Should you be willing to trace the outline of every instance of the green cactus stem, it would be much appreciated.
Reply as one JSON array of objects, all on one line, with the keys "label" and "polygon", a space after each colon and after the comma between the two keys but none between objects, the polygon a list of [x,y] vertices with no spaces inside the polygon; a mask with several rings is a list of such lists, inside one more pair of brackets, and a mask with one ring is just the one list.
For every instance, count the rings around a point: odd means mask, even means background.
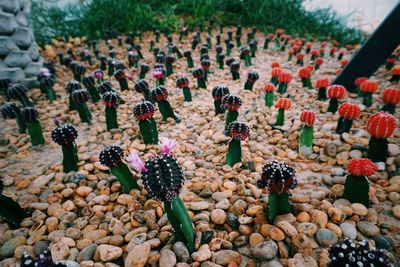
[{"label": "green cactus stem", "polygon": [[268,49],[269,43],[270,41],[267,37],[264,42],[263,48],[264,50]]},{"label": "green cactus stem", "polygon": [[232,166],[237,163],[240,162],[241,162],[241,155],[242,157],[241,149],[241,145],[240,141],[233,139],[229,142],[228,152],[226,156],[226,161],[228,165]]},{"label": "green cactus stem", "polygon": [[26,125],[28,130],[28,134],[30,135],[32,145],[35,146],[39,145],[43,145],[45,142],[42,132],[42,130],[40,122],[36,119],[31,122],[28,122],[27,120]]},{"label": "green cactus stem", "polygon": [[116,107],[110,107],[106,106],[105,108],[106,118],[107,131],[109,131],[112,129],[118,129],[119,125],[118,124],[117,118]]},{"label": "green cactus stem", "polygon": [[29,99],[26,95],[22,95],[21,97],[20,95],[20,100],[23,106],[26,107],[34,107],[34,105]]},{"label": "green cactus stem", "polygon": [[107,65],[105,61],[101,61],[100,65],[100,69],[103,71],[107,70]]},{"label": "green cactus stem", "polygon": [[98,102],[100,99],[101,98],[99,93],[95,87],[92,86],[87,88],[91,98],[93,102],[94,103]]},{"label": "green cactus stem", "polygon": [[293,57],[293,54],[289,54],[288,59],[287,61],[291,61]]},{"label": "green cactus stem", "polygon": [[245,90],[249,90],[252,91],[254,83],[255,82],[247,81],[246,80],[244,88]]},{"label": "green cactus stem", "polygon": [[78,161],[77,148],[75,142],[71,142],[71,143],[63,145],[62,144],[63,160],[63,169],[64,173],[67,173],[71,171],[78,171],[78,166],[77,166],[79,159]]},{"label": "green cactus stem", "polygon": [[251,60],[251,59],[250,55],[246,55],[244,59],[245,59],[245,65],[247,66],[251,66],[252,65]]},{"label": "green cactus stem", "polygon": [[347,132],[349,132],[352,126],[353,121],[352,120],[348,120],[342,117],[340,117],[338,121],[337,127],[336,129],[336,133],[341,134]]},{"label": "green cactus stem", "polygon": [[126,78],[124,78],[119,80],[118,80],[121,90],[122,91],[129,90],[128,84]]},{"label": "green cactus stem", "polygon": [[56,95],[54,89],[51,87],[46,87],[45,89],[46,95],[49,101],[51,102],[55,100],[56,100]]},{"label": "green cactus stem", "polygon": [[304,63],[303,59],[298,59],[296,62],[297,65],[303,66],[304,64]]},{"label": "green cactus stem", "polygon": [[281,108],[279,110],[278,108],[278,113],[276,123],[275,125],[281,126],[284,125],[284,115],[285,109]]},{"label": "green cactus stem", "polygon": [[275,85],[273,86],[277,86],[279,83],[278,78],[279,77],[275,76],[271,78],[270,82],[273,84]]},{"label": "green cactus stem", "polygon": [[240,79],[240,76],[238,71],[231,71],[232,77],[233,80],[237,80]]},{"label": "green cactus stem", "polygon": [[[29,216],[29,215],[26,211],[22,209],[18,203],[16,202],[10,197],[3,195],[1,191],[0,198],[0,215],[3,219],[9,223],[10,223],[13,228],[18,228],[20,224],[23,219]],[[1,185],[1,190],[2,192],[3,182],[1,182],[2,186]]]},{"label": "green cactus stem", "polygon": [[184,97],[184,101],[189,102],[193,101],[192,100],[192,97],[190,89],[187,87],[182,89]]},{"label": "green cactus stem", "polygon": [[388,143],[387,139],[383,139],[379,138],[371,137],[369,141],[369,145],[367,153],[370,160],[374,162],[386,162],[387,157]]},{"label": "green cactus stem", "polygon": [[313,89],[310,78],[301,78],[303,87],[306,87],[310,89]]},{"label": "green cactus stem", "polygon": [[279,194],[272,192],[269,194],[268,211],[268,221],[272,224],[277,215],[285,214],[290,213],[289,193],[286,192]]},{"label": "green cactus stem", "polygon": [[287,91],[287,84],[285,83],[279,83],[278,90],[279,93],[281,94],[285,94]]},{"label": "green cactus stem", "polygon": [[206,89],[207,88],[206,83],[206,81],[204,77],[199,77],[201,78],[197,78],[197,80],[198,88],[202,88]]},{"label": "green cactus stem", "polygon": [[331,98],[329,102],[328,110],[326,111],[331,112],[334,114],[335,114],[338,109],[338,104],[339,106],[338,99],[334,98]]},{"label": "green cactus stem", "polygon": [[266,92],[265,95],[264,99],[265,101],[265,106],[269,107],[273,106],[274,102],[274,96],[273,92]]},{"label": "green cactus stem", "polygon": [[158,132],[155,120],[152,117],[151,119],[147,119],[145,120],[139,121],[140,132],[142,137],[145,144],[157,144],[158,142]]},{"label": "green cactus stem", "polygon": [[395,112],[395,105],[394,105],[387,103],[381,108],[382,111],[386,111],[392,114],[396,113]]},{"label": "green cactus stem", "polygon": [[78,104],[76,108],[77,110],[79,115],[82,122],[86,122],[90,124],[91,122],[92,117],[90,112],[86,103],[81,103],[83,104]]},{"label": "green cactus stem", "polygon": [[314,133],[313,126],[311,126],[303,125],[303,126],[300,133],[299,140],[299,147],[303,147],[303,146],[311,148],[313,144],[314,137]]},{"label": "green cactus stem", "polygon": [[370,107],[372,104],[372,93],[368,92],[363,92],[363,105],[367,106],[365,107]]},{"label": "green cactus stem", "polygon": [[187,57],[187,62],[188,68],[193,68],[194,66],[192,57]]},{"label": "green cactus stem", "polygon": [[144,79],[146,74],[146,72],[141,71],[139,74],[139,79]]},{"label": "green cactus stem", "polygon": [[318,98],[316,99],[321,100],[326,100],[327,98],[326,88],[319,88],[318,91]]},{"label": "green cactus stem", "polygon": [[168,219],[173,227],[175,231],[175,237],[176,241],[180,241],[186,244],[190,253],[194,252],[195,235],[194,233],[192,221],[191,221],[186,208],[183,202],[179,196],[171,202],[164,202],[164,207],[167,214]]},{"label": "green cactus stem", "polygon": [[319,64],[315,64],[314,68],[316,72],[316,70],[319,70],[320,66]]},{"label": "green cactus stem", "polygon": [[133,189],[139,189],[139,186],[133,175],[127,165],[122,162],[117,165],[118,166],[112,167],[110,168],[111,172],[115,175],[123,187],[125,192],[128,193]]},{"label": "green cactus stem", "polygon": [[280,48],[280,51],[285,51],[286,49],[286,44],[282,44]]},{"label": "green cactus stem", "polygon": [[162,114],[163,120],[167,120],[167,118],[172,118],[177,122],[181,121],[180,120],[175,114],[170,104],[167,100],[163,100],[163,101],[158,102],[158,106],[161,114]]},{"label": "green cactus stem", "polygon": [[223,71],[224,67],[224,61],[222,57],[218,57],[218,61],[217,59],[219,65],[219,69],[222,69]]},{"label": "green cactus stem", "polygon": [[360,176],[348,175],[346,178],[344,192],[342,197],[348,200],[352,203],[360,203],[367,207],[371,206],[370,205],[369,192],[369,184],[368,179],[364,176]]},{"label": "green cactus stem", "polygon": [[227,126],[232,122],[237,120],[238,116],[238,111],[236,110],[228,110],[226,117],[226,120],[225,125]]},{"label": "green cactus stem", "polygon": [[215,113],[216,115],[225,113],[225,111],[221,106],[222,101],[220,100],[214,100]]},{"label": "green cactus stem", "polygon": [[167,63],[166,66],[166,75],[167,77],[173,74],[173,65],[171,63]]},{"label": "green cactus stem", "polygon": [[77,107],[72,97],[72,94],[70,94],[69,97],[69,110],[72,111],[77,109]]},{"label": "green cactus stem", "polygon": [[16,120],[18,128],[19,133],[21,134],[26,133],[26,129],[27,129],[26,123],[20,113],[18,116],[17,114]]},{"label": "green cactus stem", "polygon": [[209,71],[208,69],[204,69],[204,79],[207,83],[208,79],[208,75]]},{"label": "green cactus stem", "polygon": [[156,86],[164,85],[165,83],[165,79],[163,78],[159,78],[161,79],[156,79]]}]

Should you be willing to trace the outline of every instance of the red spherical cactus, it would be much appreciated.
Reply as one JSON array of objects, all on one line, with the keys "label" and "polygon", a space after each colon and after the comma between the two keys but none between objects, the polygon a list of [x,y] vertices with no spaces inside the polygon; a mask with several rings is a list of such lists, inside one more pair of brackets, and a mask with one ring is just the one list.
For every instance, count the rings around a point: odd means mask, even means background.
[{"label": "red spherical cactus", "polygon": [[232,138],[232,139],[229,143],[228,152],[226,156],[226,160],[228,165],[232,166],[237,163],[241,161],[241,141],[245,140],[249,136],[250,132],[250,128],[244,123],[238,122],[239,121],[234,121],[230,123],[226,127],[225,131],[225,135],[226,135]]},{"label": "red spherical cactus", "polygon": [[272,83],[267,83],[266,85],[265,83],[264,90],[266,92],[273,92],[275,89],[275,85]]},{"label": "red spherical cactus", "polygon": [[400,78],[400,65],[398,65],[394,66],[391,70],[392,76],[390,80],[391,82],[395,83],[399,82]]},{"label": "red spherical cactus", "polygon": [[389,56],[386,61],[386,65],[385,66],[386,70],[390,71],[393,67],[396,61],[396,56],[397,55],[393,54]]},{"label": "red spherical cactus", "polygon": [[290,100],[287,98],[281,98],[280,100],[279,98],[275,105],[275,108],[278,108],[278,113],[277,118],[276,125],[280,126],[284,124],[284,113],[285,109],[289,109],[290,108],[292,104]]},{"label": "red spherical cactus", "polygon": [[311,89],[312,89],[311,79],[310,81],[311,74],[313,67],[311,66],[312,67],[311,71],[309,66],[307,66],[300,69],[299,68],[298,74],[299,78],[301,78],[303,86],[303,87],[307,87]]},{"label": "red spherical cactus", "polygon": [[336,133],[341,134],[345,132],[349,132],[352,126],[353,120],[357,119],[359,117],[361,110],[358,104],[353,103],[349,102],[345,102],[339,106],[338,112],[340,117],[338,121],[338,124],[336,129]]},{"label": "red spherical cactus", "polygon": [[320,78],[322,79],[318,79],[315,84],[315,87],[318,88],[318,100],[326,100],[327,98],[326,90],[328,86],[329,86],[331,82],[329,78]]},{"label": "red spherical cactus", "polygon": [[340,85],[332,85],[328,87],[327,92],[328,96],[330,99],[328,110],[328,112],[330,112],[334,113],[337,111],[338,107],[338,99],[341,99],[345,97],[347,93],[347,92],[344,86]]},{"label": "red spherical cactus", "polygon": [[386,88],[382,93],[382,100],[385,104],[382,108],[381,110],[391,112],[389,113],[394,114],[395,110],[395,106],[399,103],[400,103],[400,89],[398,88]]},{"label": "red spherical cactus", "polygon": [[316,49],[312,49],[310,53],[311,55],[311,60],[316,60],[316,59],[319,55],[319,51]]},{"label": "red spherical cactus", "polygon": [[345,48],[341,48],[339,51],[338,60],[342,60],[343,57],[346,53],[347,55],[347,49]]},{"label": "red spherical cactus", "polygon": [[343,68],[344,67],[348,64],[349,60],[345,58],[341,60],[340,63],[341,67]]},{"label": "red spherical cactus", "polygon": [[319,57],[315,59],[315,70],[318,70],[320,67],[324,62],[322,58],[320,57]]},{"label": "red spherical cactus", "polygon": [[366,77],[359,77],[355,79],[354,83],[356,87],[360,87],[360,85],[365,81],[369,79]]},{"label": "red spherical cactus", "polygon": [[316,116],[315,117],[315,112],[308,110],[304,110],[306,111],[302,111],[300,115],[300,121],[306,125],[308,126],[312,126],[314,124]]},{"label": "red spherical cactus", "polygon": [[367,123],[367,131],[373,136],[370,138],[368,152],[368,158],[375,162],[381,161],[385,162],[387,156],[388,142],[386,138],[390,137],[393,133],[396,127],[396,124],[394,116],[387,112],[379,112],[372,115],[369,119]]},{"label": "red spherical cactus", "polygon": [[283,71],[279,74],[278,79],[279,85],[278,90],[280,94],[282,94],[286,93],[287,89],[287,85],[291,82],[292,78],[292,74],[289,72]]},{"label": "red spherical cactus", "polygon": [[361,83],[360,88],[363,98],[363,104],[367,107],[371,106],[372,104],[372,93],[378,90],[379,85],[377,81],[371,80],[365,80],[365,81]]},{"label": "red spherical cactus", "polygon": [[350,175],[346,176],[345,186],[344,190],[343,197],[348,200],[352,203],[360,203],[369,208],[370,203],[369,196],[369,183],[367,177],[373,174],[378,169],[376,165],[368,159],[364,158],[360,159],[354,159],[350,160],[347,168]]},{"label": "red spherical cactus", "polygon": [[279,68],[280,67],[280,63],[277,61],[273,61],[271,64],[271,68],[275,68],[278,67]]},{"label": "red spherical cactus", "polygon": [[296,60],[296,64],[303,66],[304,62],[304,54],[302,53],[298,53],[296,56],[297,62]]},{"label": "red spherical cactus", "polygon": [[272,76],[270,82],[274,84],[276,86],[279,82],[278,78],[279,76],[283,71],[282,69],[278,67],[274,67],[273,69],[272,67],[271,76]]},{"label": "red spherical cactus", "polygon": [[273,106],[274,99],[274,95],[273,92],[275,89],[275,85],[272,83],[268,83],[264,85],[265,97],[265,104],[268,108],[269,107]]}]

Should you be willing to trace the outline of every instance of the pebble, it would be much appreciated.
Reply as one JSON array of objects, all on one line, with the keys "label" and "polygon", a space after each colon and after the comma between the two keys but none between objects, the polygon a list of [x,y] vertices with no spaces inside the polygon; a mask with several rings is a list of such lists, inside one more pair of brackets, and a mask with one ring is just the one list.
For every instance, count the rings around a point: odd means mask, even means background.
[{"label": "pebble", "polygon": [[252,233],[249,238],[249,244],[250,246],[254,246],[255,245],[263,242],[264,241],[264,237],[261,234],[257,233]]},{"label": "pebble", "polygon": [[3,257],[9,257],[13,256],[15,249],[20,246],[25,245],[27,240],[26,239],[24,236],[18,236],[11,239],[10,239],[3,244],[0,249],[0,256]]},{"label": "pebble", "polygon": [[97,246],[97,250],[100,254],[100,259],[103,261],[112,261],[117,259],[121,257],[123,252],[121,248],[116,246],[104,244]]},{"label": "pebble", "polygon": [[179,262],[188,262],[190,259],[190,255],[188,250],[183,242],[177,241],[173,246],[173,250],[176,255],[177,258]]},{"label": "pebble", "polygon": [[371,237],[378,235],[380,233],[380,229],[373,223],[366,221],[361,221],[357,223],[357,227],[360,232],[368,236],[372,236]]},{"label": "pebble", "polygon": [[313,210],[310,212],[311,218],[311,222],[316,224],[321,228],[325,228],[327,223],[328,223],[328,217],[326,213],[322,211],[318,210]]},{"label": "pebble", "polygon": [[273,241],[269,240],[255,245],[256,246],[251,247],[250,252],[252,256],[259,260],[270,260],[276,257],[278,251],[278,247],[276,243]]},{"label": "pebble", "polygon": [[239,223],[238,221],[239,217],[236,214],[228,212],[227,215],[226,220],[229,225],[234,228],[235,228],[239,227]]},{"label": "pebble", "polygon": [[338,238],[335,233],[330,230],[326,229],[319,229],[316,234],[316,239],[319,245],[323,247],[328,247],[333,244],[337,243],[338,239]]},{"label": "pebble", "polygon": [[288,267],[318,267],[318,263],[310,256],[306,256],[300,253],[297,253],[293,258],[288,260]]},{"label": "pebble", "polygon": [[97,245],[95,244],[90,244],[79,252],[76,259],[78,263],[85,261],[92,260],[95,252],[97,248]]},{"label": "pebble", "polygon": [[242,261],[242,256],[238,252],[231,250],[222,250],[217,252],[216,252],[213,257],[212,261],[216,264],[223,266],[236,266],[231,264],[235,263],[237,267]]},{"label": "pebble", "polygon": [[173,251],[172,251],[168,249],[163,249],[161,252],[160,258],[159,261],[159,265],[164,267],[173,267],[176,265],[177,261],[176,257]]},{"label": "pebble", "polygon": [[204,201],[205,202],[194,202],[190,203],[190,209],[194,211],[207,210],[209,207],[209,203]]},{"label": "pebble", "polygon": [[192,256],[193,260],[199,262],[203,262],[211,258],[211,252],[208,244],[203,244],[205,245],[200,246],[199,250],[197,252],[193,252],[191,256]]},{"label": "pebble", "polygon": [[342,230],[343,236],[349,238],[353,240],[355,240],[357,236],[357,232],[356,228],[353,224],[344,222],[340,224],[340,229]]},{"label": "pebble", "polygon": [[216,224],[221,225],[225,223],[226,221],[227,216],[225,211],[221,209],[215,209],[211,211],[211,221]]},{"label": "pebble", "polygon": [[350,206],[352,209],[354,214],[361,216],[367,216],[368,214],[368,209],[362,204],[358,203],[354,203]]},{"label": "pebble", "polygon": [[151,247],[148,243],[144,243],[134,247],[128,254],[124,261],[125,265],[123,266],[128,267],[144,267],[149,259]]},{"label": "pebble", "polygon": [[397,205],[393,207],[392,210],[392,211],[394,215],[397,219],[400,219],[400,205]]}]

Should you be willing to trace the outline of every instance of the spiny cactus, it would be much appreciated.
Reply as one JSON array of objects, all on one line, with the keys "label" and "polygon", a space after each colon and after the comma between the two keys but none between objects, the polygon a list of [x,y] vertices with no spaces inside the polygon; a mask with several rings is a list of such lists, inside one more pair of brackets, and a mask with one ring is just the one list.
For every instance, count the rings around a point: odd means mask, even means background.
[{"label": "spiny cactus", "polygon": [[19,100],[24,107],[30,107],[34,106],[27,96],[26,93],[28,90],[26,87],[20,84],[13,84],[9,86],[6,92],[6,96],[7,96],[12,99]]},{"label": "spiny cactus", "polygon": [[382,93],[382,101],[386,104],[380,109],[383,111],[387,111],[392,114],[396,113],[395,112],[395,108],[398,103],[400,103],[400,89],[398,88],[386,88]]},{"label": "spiny cactus", "polygon": [[53,87],[55,83],[55,79],[54,77],[47,68],[42,68],[39,75],[38,76],[38,80],[40,84],[40,88],[42,92],[46,94],[47,97],[51,102],[55,100],[56,99],[56,95],[54,91]]},{"label": "spiny cactus", "polygon": [[226,110],[228,110],[226,117],[225,125],[227,126],[232,122],[237,120],[238,116],[238,110],[242,104],[242,101],[240,97],[238,96],[227,94],[223,97],[221,107]]},{"label": "spiny cactus", "polygon": [[279,84],[279,80],[278,79],[279,75],[284,71],[278,66],[273,66],[275,67],[272,67],[271,75],[271,79],[270,82],[276,86]]},{"label": "spiny cactus", "polygon": [[25,122],[30,136],[32,145],[34,146],[39,145],[43,145],[45,141],[43,136],[42,131],[41,125],[38,119],[39,112],[33,107],[26,107],[21,111],[21,115]]},{"label": "spiny cactus", "polygon": [[245,90],[250,90],[252,91],[254,84],[259,78],[259,76],[257,72],[253,71],[252,71],[248,73],[247,80],[244,87]]},{"label": "spiny cactus", "polygon": [[166,75],[167,77],[173,74],[173,64],[175,61],[176,60],[174,56],[172,55],[168,55],[165,57],[166,67]]},{"label": "spiny cactus", "polygon": [[344,86],[340,85],[332,85],[328,87],[327,93],[330,100],[328,108],[328,112],[336,113],[339,104],[338,99],[341,99],[345,97],[347,93],[346,89]]},{"label": "spiny cactus", "polygon": [[392,76],[390,80],[393,83],[398,83],[400,79],[400,65],[395,65],[391,70]]},{"label": "spiny cactus", "polygon": [[205,72],[203,68],[196,68],[198,69],[194,69],[192,73],[193,77],[197,79],[198,88],[202,88],[206,89],[207,88],[206,83],[205,76]]},{"label": "spiny cactus", "polygon": [[192,101],[192,97],[189,86],[189,79],[186,77],[179,77],[176,81],[176,86],[182,90],[184,97],[184,101],[190,102]]},{"label": "spiny cactus", "polygon": [[185,50],[183,54],[184,56],[187,60],[187,64],[188,68],[193,68],[194,66],[192,56],[192,54],[190,50]]},{"label": "spiny cactus", "polygon": [[75,143],[75,139],[76,139],[78,135],[76,129],[72,125],[68,123],[61,125],[56,120],[56,126],[52,132],[51,137],[54,142],[62,146],[63,158],[63,170],[66,174],[71,171],[77,171],[78,169],[77,163],[78,165],[77,147]]},{"label": "spiny cactus", "polygon": [[83,85],[86,87],[90,95],[90,97],[94,103],[98,102],[100,100],[100,96],[95,86],[95,77],[91,75],[87,75],[89,76],[84,76],[82,80]]},{"label": "spiny cactus", "polygon": [[204,78],[206,82],[208,79],[209,70],[211,65],[211,63],[209,59],[202,59],[201,62],[202,69],[204,70]]},{"label": "spiny cactus", "polygon": [[66,88],[65,88],[69,95],[69,111],[76,110],[76,105],[72,97],[72,94],[74,91],[82,89],[81,85],[78,81],[74,80],[72,80],[67,83]]},{"label": "spiny cactus", "polygon": [[221,114],[223,114],[225,111],[226,110],[222,108],[222,100],[224,97],[224,96],[229,94],[229,88],[225,86],[215,86],[212,91],[212,95],[214,99],[214,106],[216,115]]},{"label": "spiny cactus", "polygon": [[165,81],[165,70],[163,66],[164,65],[157,65],[154,70],[152,74],[153,76],[156,80],[156,84],[157,86],[164,85]]},{"label": "spiny cactus", "polygon": [[157,144],[158,142],[158,132],[156,123],[153,117],[154,111],[154,106],[151,102],[147,101],[142,101],[144,102],[140,103],[133,108],[133,113],[134,115],[139,121],[140,132],[142,137],[145,144]]},{"label": "spiny cactus", "polygon": [[326,100],[327,98],[326,90],[328,86],[329,86],[331,82],[330,82],[329,78],[321,78],[316,81],[315,86],[318,90],[318,95],[317,99],[320,100]]},{"label": "spiny cactus", "polygon": [[168,92],[164,86],[158,86],[154,88],[150,92],[152,100],[157,103],[161,114],[162,114],[164,120],[167,120],[167,118],[173,118],[176,122],[180,122],[180,120],[175,114],[170,104],[167,100],[168,94]]},{"label": "spiny cactus", "polygon": [[17,125],[18,125],[19,133],[21,134],[26,132],[26,124],[22,116],[21,112],[21,108],[15,103],[4,103],[0,108],[2,114],[5,120],[6,119],[16,119]]},{"label": "spiny cactus", "polygon": [[290,108],[292,104],[290,100],[287,98],[280,98],[282,99],[278,99],[278,100],[275,104],[275,108],[278,108],[278,113],[276,123],[275,125],[282,126],[284,123],[284,114],[285,110]]},{"label": "spiny cactus", "polygon": [[353,120],[357,119],[359,116],[361,111],[360,107],[356,104],[355,103],[345,102],[339,106],[338,112],[340,117],[337,124],[336,133],[341,134],[347,132],[349,132],[352,126]]},{"label": "spiny cactus", "polygon": [[362,82],[360,86],[360,89],[362,93],[363,99],[363,103],[366,107],[370,107],[372,104],[372,94],[378,90],[378,86],[379,86],[377,81],[369,80],[365,80],[367,81]]},{"label": "spiny cactus", "polygon": [[275,89],[275,85],[272,83],[266,83],[264,87],[265,95],[264,99],[265,103],[265,106],[270,107],[274,105],[274,93],[273,93]]},{"label": "spiny cactus", "polygon": [[118,69],[114,72],[114,76],[115,78],[119,83],[121,91],[129,90],[128,83],[126,78],[126,74],[124,70],[122,69]]},{"label": "spiny cactus", "polygon": [[306,110],[301,112],[300,117],[300,121],[302,122],[302,126],[300,131],[299,140],[299,151],[306,155],[311,154],[312,152],[312,148],[314,137],[313,125],[315,121],[315,115],[314,111]]},{"label": "spiny cactus", "polygon": [[118,129],[118,125],[117,114],[116,109],[120,102],[120,99],[117,93],[113,91],[109,91],[105,93],[104,93],[102,97],[104,105],[105,103],[106,122],[107,130],[109,131],[112,129]]},{"label": "spiny cactus", "polygon": [[150,92],[148,83],[144,80],[143,79],[135,82],[135,90],[143,95],[146,101],[153,101],[150,96]]},{"label": "spiny cactus", "polygon": [[231,138],[231,140],[229,144],[228,152],[226,156],[226,160],[228,165],[232,166],[237,163],[242,161],[241,160],[242,156],[241,149],[241,144],[240,142],[244,140],[249,136],[250,132],[250,130],[248,126],[244,123],[239,122],[237,121],[233,121],[226,127],[225,131],[225,135]]},{"label": "spiny cactus", "polygon": [[89,109],[86,103],[89,99],[90,95],[86,89],[79,89],[72,92],[72,98],[76,106],[79,115],[82,122],[86,122],[90,124],[91,122],[92,117]]},{"label": "spiny cactus", "polygon": [[241,50],[240,58],[245,61],[245,66],[250,66],[252,65],[251,60],[250,54],[251,52],[249,48],[247,47],[241,47],[240,52]]},{"label": "spiny cactus", "polygon": [[290,82],[291,82],[292,78],[292,76],[290,72],[285,71],[281,71],[281,72],[278,77],[279,86],[278,87],[278,92],[281,94],[285,94],[287,91],[287,87]]},{"label": "spiny cactus", "polygon": [[312,89],[311,78],[310,80],[311,74],[310,68],[306,67],[302,67],[298,72],[298,75],[300,79],[301,77],[303,87],[308,87],[306,88]]},{"label": "spiny cactus", "polygon": [[257,186],[260,188],[265,188],[266,186],[269,190],[268,215],[268,221],[272,224],[274,220],[277,215],[285,214],[290,212],[289,190],[297,186],[297,181],[295,177],[295,172],[294,168],[285,162],[275,160],[264,165],[262,170],[261,177],[257,182]]},{"label": "spiny cactus", "polygon": [[140,66],[139,79],[144,79],[147,72],[149,72],[150,68],[149,65],[142,63]]},{"label": "spiny cactus", "polygon": [[319,57],[315,59],[314,64],[315,62],[314,68],[315,66],[315,71],[316,69],[317,71],[324,62],[323,58]]},{"label": "spiny cactus", "polygon": [[240,63],[236,61],[232,61],[234,62],[230,63],[230,70],[232,77],[233,80],[237,80],[240,79],[239,68],[240,70]]},{"label": "spiny cactus", "polygon": [[304,64],[304,54],[302,53],[298,53],[296,56],[297,61],[296,62],[297,65],[303,66]]},{"label": "spiny cactus", "polygon": [[368,158],[375,162],[386,162],[388,146],[387,138],[391,136],[396,128],[396,124],[394,116],[387,112],[379,112],[372,115],[369,119],[367,123],[367,131],[370,133],[371,137],[369,141],[368,154]]},{"label": "spiny cactus", "polygon": [[354,80],[354,85],[356,86],[356,90],[359,97],[362,97],[363,96],[362,92],[360,88],[361,84],[365,81],[369,79],[366,77],[359,77]]}]

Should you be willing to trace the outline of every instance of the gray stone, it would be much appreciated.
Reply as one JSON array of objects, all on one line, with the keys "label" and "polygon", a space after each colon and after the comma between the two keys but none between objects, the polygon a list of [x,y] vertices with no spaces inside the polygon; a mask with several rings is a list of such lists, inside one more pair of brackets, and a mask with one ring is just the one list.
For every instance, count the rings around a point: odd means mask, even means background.
[{"label": "gray stone", "polygon": [[19,49],[17,45],[7,36],[0,36],[0,56],[6,56],[9,52],[9,51],[13,50],[17,50]]},{"label": "gray stone", "polygon": [[232,213],[227,213],[227,217],[226,220],[228,224],[232,227],[237,228],[235,227],[239,227],[239,223],[238,221],[239,217],[236,214]]},{"label": "gray stone", "polygon": [[36,242],[33,249],[36,256],[38,256],[44,252],[46,250],[47,250],[50,244],[51,243],[45,240],[38,240],[40,241]]},{"label": "gray stone", "polygon": [[39,49],[38,45],[36,43],[32,43],[28,50],[29,55],[33,61],[37,61],[40,58]]},{"label": "gray stone", "polygon": [[0,0],[0,6],[3,11],[15,14],[20,10],[20,0]]},{"label": "gray stone", "polygon": [[40,72],[41,66],[42,68],[43,60],[41,59],[37,62],[32,62],[27,65],[24,70],[26,76],[31,77],[37,77],[37,76]]},{"label": "gray stone", "polygon": [[0,71],[0,78],[5,78],[9,79],[14,82],[17,82],[25,78],[25,74],[23,70],[20,68],[1,68]]},{"label": "gray stone", "polygon": [[14,254],[15,249],[20,246],[25,245],[26,241],[26,238],[23,236],[20,236],[10,239],[6,242],[3,245],[0,249],[0,256],[5,258],[13,256]]},{"label": "gray stone", "polygon": [[276,243],[274,241],[270,240],[257,244],[251,248],[250,252],[252,256],[259,260],[270,260],[276,257],[278,251],[278,247]]},{"label": "gray stone", "polygon": [[13,50],[15,51],[10,51],[6,58],[4,60],[8,67],[19,67],[24,68],[28,65],[27,64],[31,62],[31,59],[28,52],[26,51],[21,51]]},{"label": "gray stone", "polygon": [[77,257],[77,262],[80,263],[83,261],[92,260],[95,252],[97,248],[97,246],[96,244],[92,244],[88,246],[81,250]]},{"label": "gray stone", "polygon": [[[8,34],[6,35],[12,34],[18,25],[17,24],[14,16],[11,14],[3,12],[0,12],[0,34]],[[12,2],[12,1],[5,0],[5,1]]]},{"label": "gray stone", "polygon": [[341,231],[342,229],[343,236],[354,240],[357,236],[357,232],[356,227],[349,223],[343,222],[345,223],[341,223],[340,225]]},{"label": "gray stone", "polygon": [[179,241],[180,242],[176,242],[173,247],[173,250],[176,255],[177,258],[179,262],[187,262],[190,260],[190,256],[189,252],[184,243]]},{"label": "gray stone", "polygon": [[262,267],[283,267],[283,266],[280,262],[276,260],[273,260],[268,262],[264,262],[259,266]]},{"label": "gray stone", "polygon": [[323,247],[328,247],[333,244],[337,243],[338,239],[335,233],[327,229],[319,229],[316,234],[316,238],[319,245]]},{"label": "gray stone", "polygon": [[374,237],[373,238],[373,239],[375,242],[376,247],[381,249],[385,249],[389,251],[391,251],[393,248],[394,247],[394,243],[392,239],[388,236],[379,235]]},{"label": "gray stone", "polygon": [[61,261],[57,262],[63,264],[67,267],[79,267],[79,264],[77,262],[69,260],[63,260]]},{"label": "gray stone", "polygon": [[177,261],[175,254],[171,250],[167,249],[163,249],[161,252],[161,255],[159,261],[160,266],[170,267],[174,267],[176,265]]},{"label": "gray stone", "polygon": [[366,221],[360,221],[357,225],[357,227],[361,233],[372,237],[377,235],[380,233],[380,229],[373,223]]},{"label": "gray stone", "polygon": [[15,17],[16,21],[20,26],[27,27],[29,24],[27,17],[27,16],[24,12],[20,11],[20,13],[19,11]]},{"label": "gray stone", "polygon": [[28,48],[30,45],[33,39],[32,33],[31,29],[30,29],[26,27],[18,27],[14,32],[11,38],[15,43],[17,45],[21,48]]}]

